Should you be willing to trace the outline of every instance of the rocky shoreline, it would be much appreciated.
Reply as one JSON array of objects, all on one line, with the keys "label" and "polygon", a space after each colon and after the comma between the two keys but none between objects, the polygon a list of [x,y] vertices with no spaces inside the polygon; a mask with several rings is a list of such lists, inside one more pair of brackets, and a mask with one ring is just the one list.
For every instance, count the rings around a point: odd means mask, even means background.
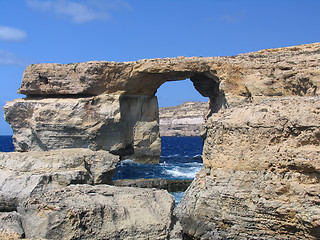
[{"label": "rocky shoreline", "polygon": [[[19,92],[27,97],[8,102],[4,108],[5,118],[12,128],[16,153],[0,153],[0,239],[240,239],[320,239],[320,42],[294,47],[271,49],[229,57],[154,59],[120,63],[112,62],[95,62],[64,64],[32,64],[25,70]],[[210,99],[205,117],[203,158],[204,166],[188,188],[183,198],[175,209],[174,197],[165,190],[140,187],[157,185],[150,179],[137,187],[113,186],[112,177],[119,161],[128,157],[143,162],[158,162],[160,155],[159,112],[155,93],[158,87],[166,81],[187,79],[191,80],[199,93]]]},{"label": "rocky shoreline", "polygon": [[194,180],[190,179],[163,179],[159,178],[147,179],[141,178],[143,179],[128,179],[114,180],[111,185],[118,186],[134,187],[143,188],[151,188],[164,189],[168,191],[169,192],[182,192],[186,191],[189,186],[192,182]]}]

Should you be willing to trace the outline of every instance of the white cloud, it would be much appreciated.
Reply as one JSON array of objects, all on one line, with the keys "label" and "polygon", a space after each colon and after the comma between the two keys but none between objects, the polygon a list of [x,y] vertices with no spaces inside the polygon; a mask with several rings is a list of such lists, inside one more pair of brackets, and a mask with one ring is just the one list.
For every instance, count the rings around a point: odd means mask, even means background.
[{"label": "white cloud", "polygon": [[110,18],[111,16],[109,12],[110,9],[115,9],[120,7],[123,8],[129,8],[130,6],[125,2],[121,0],[98,0],[84,1],[82,4],[81,1],[75,2],[76,1],[58,0],[54,0],[56,1],[50,0],[45,1],[35,0],[26,0],[27,4],[32,8],[42,11],[52,12],[57,15],[62,16],[70,17],[74,23],[82,23],[91,21],[96,20],[104,20]]},{"label": "white cloud", "polygon": [[27,33],[24,31],[16,28],[5,26],[0,26],[0,40],[5,41],[11,42],[15,42],[23,40],[27,37]]},{"label": "white cloud", "polygon": [[217,23],[221,22],[229,24],[234,24],[241,23],[244,19],[245,21],[246,15],[246,11],[243,10],[243,11],[236,12],[223,14],[219,16],[215,16],[207,17],[206,20],[208,22]]},{"label": "white cloud", "polygon": [[222,21],[226,22],[230,24],[232,24],[240,22],[244,19],[245,15],[245,11],[241,11],[241,12],[229,14],[225,14],[220,17]]},{"label": "white cloud", "polygon": [[10,52],[0,49],[0,65],[14,65],[18,66],[25,67],[31,63],[29,60],[24,59],[20,58],[14,54]]}]

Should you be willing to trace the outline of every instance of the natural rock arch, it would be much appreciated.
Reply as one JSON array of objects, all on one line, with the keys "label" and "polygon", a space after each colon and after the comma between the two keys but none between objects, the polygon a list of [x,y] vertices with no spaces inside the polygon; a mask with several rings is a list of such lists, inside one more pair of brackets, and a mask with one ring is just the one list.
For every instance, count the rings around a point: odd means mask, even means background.
[{"label": "natural rock arch", "polygon": [[[219,89],[220,80],[215,71],[211,69],[213,65],[194,57],[186,61],[183,57],[176,59],[159,59],[125,63],[103,62],[93,62],[61,65],[63,64],[44,64],[30,65],[25,71],[21,86],[18,92],[28,96],[24,99],[16,100],[8,104],[5,109],[7,121],[13,126],[15,147],[19,151],[44,151],[62,148],[74,148],[78,147],[89,148],[93,150],[106,150],[123,158],[129,157],[144,162],[158,162],[160,158],[161,144],[160,145],[158,103],[155,94],[158,88],[167,81],[178,81],[190,78],[195,88],[202,96],[210,98],[212,111],[217,111],[225,100]],[[19,108],[19,121],[16,113]],[[24,123],[23,127],[19,122]]]},{"label": "natural rock arch", "polygon": [[286,59],[295,57],[296,53],[300,48],[304,51],[317,52],[318,44],[273,50],[263,50],[258,52],[229,57],[189,58],[182,57],[161,59],[140,60],[135,62],[95,62],[63,64],[36,64],[28,66],[24,73],[19,93],[27,95],[26,99],[20,99],[10,102],[4,107],[6,120],[11,124],[14,134],[14,143],[17,151],[31,151],[38,150],[43,151],[62,148],[89,148],[93,150],[106,150],[121,156],[134,154],[153,161],[160,156],[160,146],[158,130],[158,107],[155,95],[157,90],[164,82],[182,80],[190,78],[198,92],[204,96],[209,97],[209,116],[220,109],[269,96],[308,95],[316,95],[319,90],[319,75],[317,71],[317,65],[307,64],[297,58],[293,69]]},{"label": "natural rock arch", "polygon": [[[104,149],[120,155],[139,152],[140,142],[135,142],[140,132],[148,150],[156,149],[157,141],[149,141],[156,131],[155,91],[165,81],[193,78],[196,86],[199,79],[203,84],[209,81],[211,112],[218,111],[221,107],[232,106],[228,110],[213,114],[206,122],[207,135],[203,152],[204,168],[197,176],[176,210],[174,219],[172,213],[173,203],[172,198],[162,192],[135,190],[128,199],[139,199],[143,196],[149,196],[141,203],[125,206],[112,203],[102,209],[108,209],[116,205],[124,209],[134,206],[133,215],[138,217],[127,236],[136,236],[141,217],[137,212],[136,206],[146,206],[145,210],[160,209],[158,216],[165,214],[165,225],[162,217],[153,225],[162,227],[151,232],[159,237],[159,231],[169,237],[177,217],[183,233],[189,238],[223,238],[277,239],[298,238],[317,239],[320,233],[319,186],[319,108],[320,73],[319,68],[320,43],[279,49],[271,49],[230,57],[157,59],[126,63],[96,62],[63,65],[59,64],[46,64],[32,65],[27,68],[19,92],[28,96],[24,99],[18,99],[7,103],[4,109],[6,119],[13,127],[16,151],[29,151],[60,149],[43,154],[38,152],[2,154],[2,171],[7,187],[0,188],[1,195],[5,197],[1,206],[10,210],[26,200],[20,207],[26,237],[32,238],[33,230],[45,225],[30,225],[29,219],[39,215],[39,202],[45,212],[50,204],[50,219],[57,219],[60,210],[55,193],[59,193],[59,204],[79,190],[84,192],[78,200],[87,206],[88,201],[81,201],[86,197],[101,195],[111,199],[123,190],[108,186],[64,186],[74,183],[106,183],[104,173],[114,168],[101,169],[108,159],[112,166],[119,160],[106,151],[92,151],[84,148]],[[92,221],[82,221],[90,232],[80,232],[87,236],[110,236],[106,230],[91,225]],[[29,170],[54,181],[40,189],[36,183],[47,184],[42,178],[30,178]],[[35,183],[41,194],[29,197]],[[43,199],[46,188],[50,189],[52,198]],[[44,237],[49,231],[42,230],[34,237]],[[142,231],[149,233],[150,227],[144,221]],[[21,176],[27,180],[32,179],[31,183],[20,184]],[[125,228],[113,233],[123,233],[128,227],[125,217]],[[75,206],[63,204],[66,210],[73,210]],[[75,150],[59,150],[74,147],[82,148]],[[107,219],[105,226],[115,224]],[[116,190],[115,194],[110,194],[110,189]],[[81,179],[77,173],[89,179]],[[8,172],[12,177],[6,179]],[[53,186],[63,189],[57,191]],[[50,227],[57,226],[48,222]],[[72,226],[68,220],[66,226]],[[151,211],[152,219],[155,211]]]}]

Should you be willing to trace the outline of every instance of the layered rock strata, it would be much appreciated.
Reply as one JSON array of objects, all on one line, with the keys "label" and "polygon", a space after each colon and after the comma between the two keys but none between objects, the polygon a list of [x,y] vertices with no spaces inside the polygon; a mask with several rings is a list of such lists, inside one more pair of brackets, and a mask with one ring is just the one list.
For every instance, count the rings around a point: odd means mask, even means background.
[{"label": "layered rock strata", "polygon": [[204,123],[205,117],[208,111],[208,103],[202,102],[185,102],[185,103],[172,107],[164,107],[159,109],[159,116],[160,136],[200,136],[204,129]]},{"label": "layered rock strata", "polygon": [[[27,95],[26,98],[8,102],[4,109],[6,119],[13,128],[15,148],[22,153],[1,154],[0,201],[2,211],[13,211],[7,215],[0,215],[3,224],[0,228],[1,237],[13,237],[79,239],[106,238],[133,239],[180,239],[180,223],[185,237],[207,239],[317,239],[320,234],[319,181],[319,96],[320,82],[320,43],[277,49],[270,49],[230,57],[154,59],[123,63],[107,62],[92,62],[72,64],[42,64],[30,65],[25,71],[19,93]],[[108,186],[116,161],[127,157],[146,162],[158,162],[160,154],[160,144],[157,101],[154,95],[160,85],[167,81],[187,79],[191,80],[199,93],[210,98],[204,137],[204,167],[190,186],[175,213],[181,223],[173,216],[174,201],[166,191],[160,190]]]},{"label": "layered rock strata", "polygon": [[94,150],[106,150],[119,156],[134,155],[130,157],[141,161],[158,162],[160,157],[160,140],[158,126],[158,109],[156,97],[146,96],[126,96],[102,94],[94,97],[77,97],[73,98],[60,96],[60,98],[34,98],[18,99],[7,103],[4,109],[6,121],[10,123],[14,132],[13,137],[13,141],[16,151],[45,151],[58,149],[81,148],[88,148]]},{"label": "layered rock strata", "polygon": [[[156,132],[158,128],[158,114],[157,105],[154,95],[160,85],[167,81],[174,81],[190,78],[199,94],[210,98],[210,107],[212,114],[220,109],[269,96],[306,95],[314,95],[318,94],[320,82],[319,57],[320,43],[285,48],[272,49],[229,57],[189,58],[181,57],[170,59],[154,59],[120,63],[112,62],[95,62],[64,64],[38,64],[28,66],[24,73],[19,93],[27,95],[26,99],[12,103],[8,103],[5,109],[6,120],[11,124],[14,132],[15,146],[18,151],[46,149],[49,135],[56,144],[49,145],[49,149],[60,149],[60,142],[71,142],[66,148],[76,146],[110,150],[121,156],[137,154],[131,158],[142,156],[142,161],[155,162],[160,156],[160,139]],[[33,123],[37,122],[35,118],[38,113],[40,104],[42,109],[49,108],[48,113],[42,111],[43,116],[39,116],[38,124],[29,124],[27,119],[31,118]],[[66,121],[63,121],[63,114],[57,116],[51,107],[66,114]],[[87,143],[85,126],[88,125],[91,144]],[[62,101],[67,100],[61,104],[53,105],[53,101]],[[23,121],[19,121],[19,111],[23,112],[22,116]],[[155,113],[145,120],[144,114]],[[109,123],[102,123],[104,118],[109,119]],[[118,108],[120,116],[114,111]],[[70,108],[64,105],[70,103]],[[121,132],[120,137],[115,132]],[[145,158],[149,153],[150,159]],[[82,126],[73,128],[79,124]],[[111,136],[106,135],[109,131]],[[144,108],[145,104],[150,106]],[[74,119],[70,118],[80,115]],[[123,131],[118,130],[123,127]],[[50,124],[46,125],[47,120]]]},{"label": "layered rock strata", "polygon": [[34,95],[51,96],[60,95],[98,95],[103,93],[127,95],[154,95],[161,84],[167,81],[183,80],[189,78],[193,83],[196,89],[204,96],[209,97],[218,96],[221,90],[225,93],[229,104],[243,101],[247,98],[253,98],[263,96],[304,95],[313,95],[319,93],[318,87],[320,83],[319,76],[320,75],[319,64],[320,52],[319,54],[320,43],[314,43],[305,45],[284,48],[270,49],[228,57],[208,57],[204,58],[194,57],[183,57],[159,59],[148,59],[131,62],[118,63],[114,62],[96,62],[61,64],[36,64],[28,66],[24,73],[22,83],[18,92],[29,96]]},{"label": "layered rock strata", "polygon": [[[38,64],[28,66],[24,74],[19,92],[28,96],[26,99],[8,103],[5,109],[6,120],[10,123],[14,131],[15,147],[19,150],[57,149],[62,146],[61,142],[70,142],[67,148],[75,146],[88,147],[92,149],[109,149],[122,156],[136,154],[142,156],[151,155],[149,160],[144,157],[141,161],[154,161],[159,160],[160,140],[156,132],[158,128],[158,114],[157,105],[154,95],[160,85],[167,81],[174,81],[190,78],[199,94],[210,98],[210,108],[213,114],[220,109],[270,96],[307,95],[315,95],[319,93],[320,78],[319,61],[320,55],[319,51],[320,43],[299,46],[276,49],[271,49],[229,57],[190,58],[180,57],[176,58],[141,60],[134,62],[117,63],[113,62],[95,62],[64,64]],[[38,119],[38,124],[29,124],[26,118],[31,118],[33,123],[37,123],[36,115],[39,111],[40,104],[42,109],[49,108],[47,115],[44,109]],[[90,143],[86,143],[88,138],[82,137],[90,130]],[[155,114],[144,120],[143,115],[150,112]],[[129,136],[123,138],[115,133],[120,131],[122,135],[128,132]],[[47,146],[48,136],[56,143]],[[23,121],[19,121],[19,111],[23,112],[22,116]],[[52,107],[63,114],[57,116]],[[65,101],[64,103],[54,105],[55,101]],[[102,123],[104,118],[109,119],[109,123]],[[64,113],[67,121],[62,121]],[[121,115],[114,112],[117,108]],[[144,109],[144,104],[151,105]],[[88,131],[84,130],[85,126],[89,127]],[[70,104],[69,110],[65,104]],[[116,128],[113,123],[119,123]],[[133,134],[132,128],[136,128]],[[111,136],[106,135],[109,131]],[[118,130],[123,127],[123,131]],[[47,120],[50,124],[46,125]],[[71,120],[72,116],[76,118]]]},{"label": "layered rock strata", "polygon": [[106,151],[92,151],[88,149],[63,149],[44,152],[33,152],[21,153],[17,152],[11,153],[0,153],[0,211],[14,211],[21,201],[29,197],[35,193],[44,192],[54,188],[61,188],[73,184],[110,184],[119,159],[117,156],[113,155]]},{"label": "layered rock strata", "polygon": [[319,239],[320,231],[320,97],[289,97],[266,99],[256,104],[248,104],[223,111],[210,117],[207,122],[207,137],[204,145],[203,156],[205,168],[197,176],[175,211],[185,233],[190,236],[203,239]]},{"label": "layered rock strata", "polygon": [[172,215],[172,210],[174,206],[174,198],[165,191],[148,189],[120,187],[101,185],[96,186],[84,185],[71,185],[65,188],[57,190],[51,190],[40,195],[34,195],[21,204],[18,208],[18,212],[22,217],[22,224],[26,238],[34,239],[38,238],[47,239],[157,239],[168,239],[176,223]]}]

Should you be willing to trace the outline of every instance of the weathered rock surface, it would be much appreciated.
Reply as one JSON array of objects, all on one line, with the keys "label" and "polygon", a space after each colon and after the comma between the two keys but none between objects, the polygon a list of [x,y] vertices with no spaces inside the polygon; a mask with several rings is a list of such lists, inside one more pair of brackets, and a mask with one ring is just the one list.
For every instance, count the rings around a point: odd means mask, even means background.
[{"label": "weathered rock surface", "polygon": [[27,95],[45,95],[68,94],[77,95],[81,94],[90,95],[98,95],[104,93],[122,94],[131,95],[154,95],[160,85],[167,81],[174,80],[183,80],[194,75],[193,71],[197,73],[209,74],[210,66],[204,61],[199,61],[199,58],[188,58],[181,57],[173,59],[154,59],[120,63],[116,62],[96,62],[96,61],[84,63],[58,64],[38,64],[28,66],[24,73],[23,80],[20,88],[19,93]]},{"label": "weathered rock surface", "polygon": [[16,151],[43,151],[68,148],[88,148],[94,150],[107,150],[119,155],[131,155],[139,161],[139,157],[144,158],[141,160],[152,162],[158,162],[160,157],[160,152],[161,146],[158,127],[158,105],[156,97],[148,96],[130,96],[108,95],[100,95],[95,97],[77,98],[70,98],[18,99],[7,103],[4,108],[6,121],[10,124],[14,132],[13,137],[14,144]]},{"label": "weathered rock surface", "polygon": [[52,190],[40,195],[34,195],[21,204],[18,208],[18,212],[22,217],[22,224],[27,238],[66,239],[168,239],[172,230],[175,225],[175,220],[172,216],[174,204],[174,199],[170,194],[163,190],[119,187],[104,185],[91,186],[89,185],[72,185],[59,190]]},{"label": "weathered rock surface", "polygon": [[192,181],[191,179],[164,179],[158,178],[146,179],[143,178],[139,179],[127,179],[115,180],[111,183],[116,186],[136,187],[143,188],[151,188],[164,189],[168,191],[169,192],[183,192],[188,188]]},{"label": "weathered rock surface", "polygon": [[22,227],[21,218],[21,216],[16,212],[0,212],[0,239],[5,240],[11,240],[24,238],[24,231]]},{"label": "weathered rock surface", "polygon": [[204,145],[203,156],[205,168],[196,178],[178,206],[176,213],[185,233],[193,237],[204,239],[306,239],[319,239],[320,233],[320,97],[287,97],[266,99],[257,104],[248,104],[240,107],[227,109],[211,116],[207,123],[207,137]]},{"label": "weathered rock surface", "polygon": [[[154,95],[160,85],[167,81],[179,80],[190,78],[197,90],[204,96],[210,97],[210,105],[211,113],[217,112],[219,109],[272,96],[288,96],[292,95],[311,96],[319,93],[320,85],[320,72],[319,68],[320,48],[320,43],[292,47],[266,50],[229,57],[193,58],[180,57],[176,58],[142,60],[135,62],[118,63],[114,62],[93,62],[70,64],[42,64],[30,65],[25,71],[19,92],[30,97],[23,100],[18,100],[8,103],[5,107],[6,120],[10,123],[14,131],[15,146],[18,151],[39,150],[79,147],[89,148],[95,150],[109,150],[122,156],[132,154],[134,159],[141,157],[141,161],[154,162],[159,160],[159,154],[160,138],[153,132],[158,130],[158,112]],[[186,119],[180,119],[176,123],[184,125]],[[149,158],[142,157],[149,154]],[[145,114],[151,116],[145,118]],[[136,131],[131,130],[136,127]]]},{"label": "weathered rock surface", "polygon": [[111,183],[119,157],[111,154],[105,151],[92,151],[88,149],[66,149],[45,152],[9,153],[0,153],[0,211],[10,211],[15,210],[20,201],[37,192],[44,192],[53,188],[59,188],[67,186],[71,184],[94,184]]},{"label": "weathered rock surface", "polygon": [[259,98],[265,96],[310,95],[319,94],[320,78],[319,60],[320,56],[320,43],[314,43],[305,45],[283,48],[262,50],[257,52],[242,54],[230,57],[210,57],[206,58],[190,57],[183,57],[160,59],[153,59],[122,63],[110,62],[96,62],[64,64],[42,64],[30,65],[25,71],[19,93],[30,95],[62,95],[66,94],[77,95],[81,94],[98,95],[104,93],[135,95],[154,95],[160,85],[167,81],[180,80],[190,78],[199,92],[204,96],[210,97],[219,96],[219,92],[223,91],[226,98],[226,104],[234,104],[254,98]]},{"label": "weathered rock surface", "polygon": [[257,104],[247,104],[238,108],[231,108],[214,115],[207,122],[207,139],[204,145],[203,154],[203,161],[206,167],[211,168],[219,168],[241,170],[253,169],[258,170],[262,170],[270,168],[287,168],[289,164],[293,169],[295,163],[319,165],[320,149],[320,97],[288,97],[286,98],[276,98],[266,99]]},{"label": "weathered rock surface", "polygon": [[185,102],[185,103],[172,107],[164,107],[159,109],[159,116],[160,136],[200,136],[202,131],[203,131],[205,115],[208,113],[209,109],[208,103],[202,102]]},{"label": "weathered rock surface", "polygon": [[[266,50],[229,57],[155,59],[124,63],[106,62],[92,62],[72,64],[43,64],[31,65],[26,69],[19,93],[26,94],[26,98],[10,102],[4,107],[6,118],[13,128],[16,150],[29,152],[56,150],[64,159],[63,149],[83,148],[92,150],[79,150],[79,156],[65,155],[70,157],[66,166],[53,157],[26,155],[1,155],[0,204],[3,211],[15,210],[21,200],[25,200],[18,210],[22,217],[22,226],[27,237],[36,238],[76,239],[109,238],[132,239],[163,239],[179,237],[179,225],[172,216],[173,200],[166,192],[152,189],[124,188],[102,185],[89,187],[83,183],[106,183],[109,170],[102,167],[99,155],[93,158],[93,164],[81,157],[88,154],[80,151],[104,150],[117,155],[122,159],[128,156],[147,162],[156,162],[160,155],[160,147],[157,100],[154,96],[159,86],[165,82],[190,78],[198,92],[209,99],[203,157],[205,168],[198,175],[176,210],[176,214],[181,223],[184,234],[192,238],[215,239],[318,239],[320,235],[320,169],[319,165],[320,147],[320,114],[319,97],[309,97],[320,95],[320,43],[292,47]],[[82,183],[78,185],[67,186],[74,183]]]}]

